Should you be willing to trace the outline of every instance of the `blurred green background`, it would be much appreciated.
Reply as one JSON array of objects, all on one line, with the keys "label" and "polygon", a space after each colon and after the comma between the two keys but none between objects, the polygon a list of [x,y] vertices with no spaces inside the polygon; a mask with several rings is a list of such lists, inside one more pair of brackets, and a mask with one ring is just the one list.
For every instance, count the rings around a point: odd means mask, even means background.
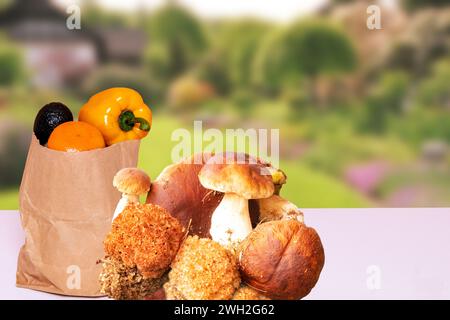
[{"label": "blurred green background", "polygon": [[[138,90],[154,111],[154,124],[150,135],[142,141],[140,164],[154,179],[171,160],[171,149],[177,143],[170,140],[173,129],[182,128],[192,129],[194,120],[203,120],[205,128],[280,128],[280,166],[287,174],[289,180],[281,193],[300,207],[405,207],[450,205],[450,1],[300,1],[297,7],[283,9],[283,1],[264,1],[265,14],[231,0],[224,15],[209,1],[130,1],[131,7],[118,7],[111,1],[67,1],[0,0],[0,209],[17,209],[17,195],[35,115],[41,106],[51,101],[62,101],[75,113],[93,93],[114,86],[128,86]],[[81,7],[81,31],[66,28],[67,10],[72,3]],[[370,30],[367,26],[368,6],[375,3],[380,8],[382,30]]]}]

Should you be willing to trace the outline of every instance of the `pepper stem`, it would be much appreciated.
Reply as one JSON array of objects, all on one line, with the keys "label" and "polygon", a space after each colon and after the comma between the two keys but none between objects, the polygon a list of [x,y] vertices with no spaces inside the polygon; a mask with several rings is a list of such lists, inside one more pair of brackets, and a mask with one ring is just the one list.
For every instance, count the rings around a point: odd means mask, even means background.
[{"label": "pepper stem", "polygon": [[148,121],[143,118],[141,118],[137,117],[136,119],[135,117],[135,121],[140,124],[139,129],[145,131],[149,131],[150,129],[150,125]]},{"label": "pepper stem", "polygon": [[119,126],[122,130],[126,132],[132,130],[137,122],[138,124],[139,122],[139,129],[145,131],[149,131],[150,129],[150,125],[148,121],[142,118],[136,118],[133,112],[128,110],[125,110],[120,114],[118,120]]}]

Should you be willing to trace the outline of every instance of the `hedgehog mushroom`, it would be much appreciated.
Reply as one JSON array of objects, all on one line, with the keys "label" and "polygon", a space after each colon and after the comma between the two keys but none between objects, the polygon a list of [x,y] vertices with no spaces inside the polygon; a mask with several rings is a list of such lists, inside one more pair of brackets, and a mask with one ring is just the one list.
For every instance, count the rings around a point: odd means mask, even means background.
[{"label": "hedgehog mushroom", "polygon": [[199,178],[200,182],[205,188],[224,193],[224,197],[212,215],[210,233],[212,239],[226,247],[233,247],[244,239],[252,230],[252,226],[249,211],[249,199],[269,198],[274,192],[274,184],[270,173],[265,166],[255,161],[249,161],[250,157],[244,157],[244,160],[240,159],[239,154],[231,154],[231,157],[226,157],[225,164],[223,154],[217,154],[210,159],[204,166],[199,174]]},{"label": "hedgehog mushroom", "polygon": [[117,188],[122,194],[122,196],[118,203],[114,213],[113,220],[122,212],[128,203],[139,203],[139,196],[145,194],[149,191],[151,186],[151,182],[150,178],[144,171],[137,168],[125,168],[118,171],[114,177],[113,182],[113,186]]}]

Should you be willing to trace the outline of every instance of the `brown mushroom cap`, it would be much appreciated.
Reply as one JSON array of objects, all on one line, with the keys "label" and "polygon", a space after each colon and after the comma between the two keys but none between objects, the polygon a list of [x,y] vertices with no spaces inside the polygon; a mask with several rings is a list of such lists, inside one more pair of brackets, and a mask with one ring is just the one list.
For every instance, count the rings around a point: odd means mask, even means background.
[{"label": "brown mushroom cap", "polygon": [[193,159],[199,156],[195,155],[179,163],[170,165],[164,169],[152,184],[151,190],[148,194],[146,202],[159,205],[167,210],[173,216],[178,219],[183,226],[189,229],[189,234],[197,235],[201,237],[210,237],[209,233],[212,214],[223,198],[223,194],[206,189],[199,183],[198,174],[204,164],[203,157],[200,157],[200,162],[194,162]]},{"label": "brown mushroom cap", "polygon": [[211,157],[201,170],[199,174],[200,183],[206,188],[224,193],[234,193],[248,199],[257,199],[270,197],[274,192],[274,184],[272,180],[272,176],[266,165],[260,163],[255,159],[247,155],[232,153],[222,153]]},{"label": "brown mushroom cap", "polygon": [[151,182],[150,178],[144,171],[137,168],[125,168],[118,171],[114,177],[113,182],[113,186],[115,187],[122,193],[133,195],[139,195],[147,193],[150,190]]},{"label": "brown mushroom cap", "polygon": [[295,220],[281,220],[263,223],[257,226],[241,244],[238,249],[239,265],[243,282],[258,290],[268,297],[274,299],[300,299],[308,294],[317,282],[324,263],[324,251],[319,237],[315,230]]}]

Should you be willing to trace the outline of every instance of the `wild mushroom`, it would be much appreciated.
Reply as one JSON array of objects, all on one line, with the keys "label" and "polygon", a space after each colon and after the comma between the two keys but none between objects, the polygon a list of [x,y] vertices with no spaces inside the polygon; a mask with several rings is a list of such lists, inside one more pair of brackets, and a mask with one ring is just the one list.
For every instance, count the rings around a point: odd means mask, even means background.
[{"label": "wild mushroom", "polygon": [[252,288],[247,285],[243,284],[241,284],[241,285],[235,292],[232,298],[232,300],[270,300],[269,298],[265,296],[260,292],[255,289]]},{"label": "wild mushroom", "polygon": [[315,230],[295,220],[279,220],[259,224],[252,232],[239,246],[237,254],[242,280],[246,284],[272,299],[300,299],[308,294],[318,281],[325,259],[321,241]]},{"label": "wild mushroom", "polygon": [[241,159],[238,154],[232,154],[224,160],[224,154],[219,154],[212,157],[203,167],[199,174],[199,178],[200,182],[205,188],[224,193],[224,196],[221,202],[212,214],[210,233],[212,239],[226,247],[233,246],[243,240],[252,230],[252,226],[249,211],[248,199],[257,199],[270,197],[274,192],[274,185],[270,174],[264,165],[250,161],[248,155]]},{"label": "wild mushroom", "polygon": [[[198,175],[200,171],[208,160],[212,157],[212,153],[198,153],[179,162],[166,167],[152,183],[150,191],[147,196],[146,203],[156,204],[162,206],[181,222],[184,227],[189,229],[188,231],[190,235],[197,235],[200,237],[210,237],[211,216],[223,198],[223,193],[211,191],[203,187],[199,180]],[[286,175],[280,170],[275,168],[270,164],[259,159],[252,158],[253,161],[266,167],[270,174],[275,185],[275,190],[279,190],[286,181]],[[259,211],[258,200],[249,200],[249,209],[250,217],[253,228],[258,224],[260,215]],[[229,153],[221,153],[224,160]],[[250,162],[250,157],[245,154],[245,158]]]},{"label": "wild mushroom", "polygon": [[147,196],[146,203],[156,204],[161,206],[171,213],[171,215],[178,219],[185,228],[189,228],[189,234],[196,235],[203,237],[209,237],[209,232],[211,215],[222,199],[223,194],[214,192],[203,187],[199,182],[198,175],[204,164],[210,154],[197,154],[180,162],[167,166],[152,183],[151,189]]},{"label": "wild mushroom", "polygon": [[275,194],[271,196],[272,197],[257,200],[259,208],[259,221],[262,222],[285,219],[296,219],[300,222],[304,222],[303,214],[297,207],[297,206],[285,199]]},{"label": "wild mushroom", "polygon": [[168,300],[228,300],[232,298],[234,293],[240,284],[240,277],[235,257],[230,251],[210,239],[204,238],[198,238],[198,236],[189,236],[183,243],[171,265],[171,270],[168,275],[169,280],[164,286],[166,296]]},{"label": "wild mushroom", "polygon": [[167,272],[169,267],[176,255],[184,237],[184,230],[180,223],[163,208],[153,204],[128,204],[116,219],[112,222],[112,226],[104,241],[105,258],[101,260],[103,267],[100,277],[101,291],[111,297],[117,299],[144,299],[162,287],[163,283],[167,281]]},{"label": "wild mushroom", "polygon": [[128,203],[139,203],[139,196],[147,193],[150,189],[151,185],[151,181],[149,176],[143,171],[139,169],[135,168],[125,168],[118,171],[114,177],[113,182],[113,186],[117,188],[120,193],[121,191],[122,196],[118,203],[113,216],[113,220],[122,212]]}]

